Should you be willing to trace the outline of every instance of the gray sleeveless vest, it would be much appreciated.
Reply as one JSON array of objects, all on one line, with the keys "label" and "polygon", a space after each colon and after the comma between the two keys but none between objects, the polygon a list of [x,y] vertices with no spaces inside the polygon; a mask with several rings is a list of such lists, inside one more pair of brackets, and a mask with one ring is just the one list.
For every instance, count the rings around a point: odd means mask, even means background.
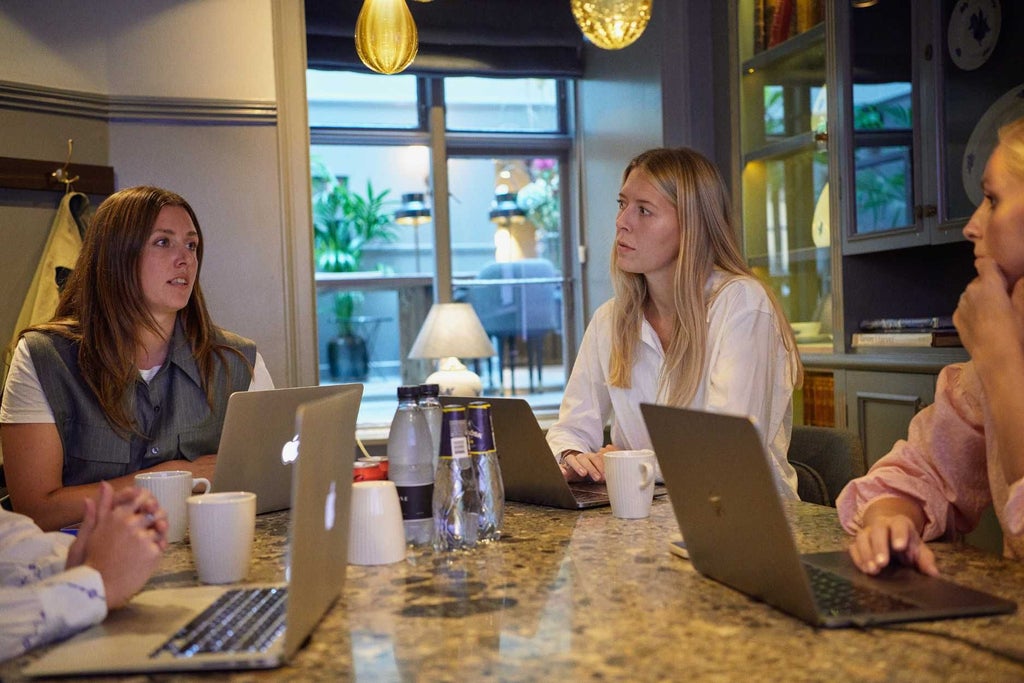
[{"label": "gray sleeveless vest", "polygon": [[255,362],[256,346],[252,341],[228,332],[221,332],[216,340],[242,352],[249,366],[237,354],[224,350],[224,363],[215,362],[213,406],[208,405],[198,369],[179,322],[172,337],[166,361],[148,384],[138,376],[131,397],[131,411],[144,438],[134,434],[126,438],[113,430],[79,370],[77,357],[78,345],[58,335],[36,332],[26,334],[25,339],[44,394],[52,410],[64,451],[63,468],[63,486],[71,486],[116,478],[169,460],[180,459],[194,460],[202,455],[216,453],[230,392],[247,390],[251,381],[250,369]]}]

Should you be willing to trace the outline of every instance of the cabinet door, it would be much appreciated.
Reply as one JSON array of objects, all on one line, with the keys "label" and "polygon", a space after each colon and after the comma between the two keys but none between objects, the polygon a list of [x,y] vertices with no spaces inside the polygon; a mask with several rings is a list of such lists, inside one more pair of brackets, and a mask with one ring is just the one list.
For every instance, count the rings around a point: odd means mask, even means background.
[{"label": "cabinet door", "polygon": [[845,392],[848,429],[858,434],[864,447],[866,462],[869,467],[888,452],[897,440],[906,438],[910,421],[919,410],[934,401],[936,375],[930,374],[860,371],[845,371]]},{"label": "cabinet door", "polygon": [[852,199],[844,212],[844,253],[850,254],[927,244],[929,240],[919,199],[923,187],[919,154],[920,128],[919,94],[915,69],[915,7],[925,3],[880,2],[866,7],[854,7],[844,2],[838,12],[842,50],[846,58],[840,60],[845,78],[842,88],[847,104],[839,114],[843,123],[843,145],[844,185]]}]

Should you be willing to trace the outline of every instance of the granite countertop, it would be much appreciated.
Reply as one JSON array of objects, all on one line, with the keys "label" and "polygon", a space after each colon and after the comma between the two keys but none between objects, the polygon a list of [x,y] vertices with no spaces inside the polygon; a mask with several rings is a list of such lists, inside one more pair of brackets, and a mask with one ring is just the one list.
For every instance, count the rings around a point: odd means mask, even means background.
[{"label": "granite countertop", "polygon": [[[229,674],[233,679],[410,681],[743,680],[831,681],[846,680],[1021,680],[1024,666],[982,649],[1004,650],[1024,660],[1024,616],[1014,615],[915,624],[904,630],[817,629],[697,574],[690,563],[669,553],[666,542],[680,536],[668,501],[657,500],[648,520],[613,519],[608,508],[576,512],[513,504],[506,507],[505,535],[499,543],[452,556],[421,552],[393,565],[372,567],[348,566],[346,591],[288,667],[270,671]],[[942,571],[960,582],[1024,603],[1024,566],[961,545],[934,544]],[[787,507],[800,551],[838,549],[846,542],[832,509],[798,502]],[[249,581],[274,581],[283,578],[286,512],[259,517],[256,559]],[[187,545],[178,544],[166,557],[150,587],[192,585],[196,580]],[[0,679],[12,680],[29,656],[0,667]],[[186,676],[161,675],[158,680],[185,680]],[[955,638],[982,644],[976,648]]]}]

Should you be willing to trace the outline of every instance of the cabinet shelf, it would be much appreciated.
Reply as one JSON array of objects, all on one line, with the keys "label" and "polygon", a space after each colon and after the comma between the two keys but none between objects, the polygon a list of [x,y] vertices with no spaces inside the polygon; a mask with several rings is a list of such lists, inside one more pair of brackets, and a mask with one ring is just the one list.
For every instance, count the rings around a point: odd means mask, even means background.
[{"label": "cabinet shelf", "polygon": [[[790,263],[814,262],[823,256],[827,257],[829,253],[829,247],[803,247],[803,248],[788,249],[788,259]],[[747,262],[753,267],[769,265],[769,256],[766,254],[757,254],[755,255],[747,255]]]},{"label": "cabinet shelf", "polygon": [[824,21],[780,43],[762,51],[742,63],[742,69],[745,74],[766,69],[779,67],[784,64],[787,70],[800,70],[812,68],[815,64],[820,74],[820,60],[811,49],[818,44],[824,45],[825,33]]},{"label": "cabinet shelf", "polygon": [[813,151],[817,148],[818,142],[816,135],[812,130],[792,136],[776,139],[744,154],[743,159],[744,164],[752,162],[779,159],[796,155],[804,152]]}]

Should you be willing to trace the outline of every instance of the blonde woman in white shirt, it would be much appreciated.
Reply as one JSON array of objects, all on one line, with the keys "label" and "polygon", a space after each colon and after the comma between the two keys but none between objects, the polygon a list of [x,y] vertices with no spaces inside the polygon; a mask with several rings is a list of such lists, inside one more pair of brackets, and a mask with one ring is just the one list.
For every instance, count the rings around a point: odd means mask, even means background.
[{"label": "blonde woman in white shirt", "polygon": [[[615,243],[610,266],[616,296],[598,308],[586,332],[563,398],[558,421],[548,431],[548,442],[568,480],[604,480],[603,453],[610,449],[639,449],[652,447],[638,407],[643,401],[753,417],[769,454],[778,490],[786,497],[796,499],[797,477],[786,456],[792,425],[791,392],[802,380],[802,368],[790,328],[773,295],[751,272],[740,253],[730,215],[728,194],[719,172],[709,160],[690,148],[645,151],[626,166],[618,199]],[[603,447],[604,426],[611,420],[611,444]]]}]

